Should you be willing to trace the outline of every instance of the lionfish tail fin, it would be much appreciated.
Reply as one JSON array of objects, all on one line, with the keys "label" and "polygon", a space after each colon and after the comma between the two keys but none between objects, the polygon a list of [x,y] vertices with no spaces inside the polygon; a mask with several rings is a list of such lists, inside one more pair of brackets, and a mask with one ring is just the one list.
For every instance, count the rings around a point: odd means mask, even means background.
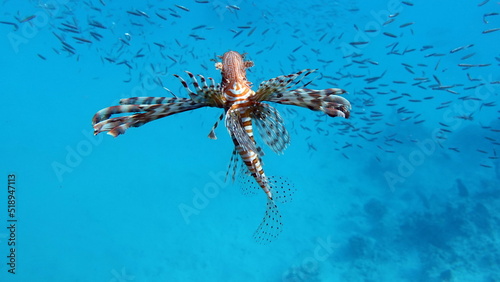
[{"label": "lionfish tail fin", "polygon": [[256,242],[260,244],[269,244],[279,236],[283,228],[283,224],[281,219],[281,215],[277,206],[273,200],[268,198],[267,200],[266,211],[263,219],[261,223],[257,229],[254,233],[253,237]]},{"label": "lionfish tail fin", "polygon": [[294,194],[295,190],[294,186],[284,177],[268,177],[268,183],[272,193],[272,199],[267,197],[267,202],[265,215],[261,223],[255,232],[253,236],[257,243],[262,244],[266,244],[270,243],[277,238],[282,231],[283,225],[278,207],[275,203],[287,203],[292,201],[292,195]]}]

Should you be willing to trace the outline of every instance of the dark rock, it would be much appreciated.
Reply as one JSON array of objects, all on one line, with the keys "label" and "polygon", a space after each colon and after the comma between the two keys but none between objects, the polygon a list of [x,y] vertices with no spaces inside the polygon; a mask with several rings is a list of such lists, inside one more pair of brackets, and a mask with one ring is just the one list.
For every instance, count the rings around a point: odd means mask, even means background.
[{"label": "dark rock", "polygon": [[375,220],[380,220],[384,217],[387,212],[387,208],[382,204],[382,202],[376,199],[372,199],[370,200],[364,204],[364,210],[367,215],[371,218]]},{"label": "dark rock", "polygon": [[446,270],[440,273],[439,280],[442,281],[451,281],[452,279],[452,274],[451,270],[447,269],[449,270]]}]

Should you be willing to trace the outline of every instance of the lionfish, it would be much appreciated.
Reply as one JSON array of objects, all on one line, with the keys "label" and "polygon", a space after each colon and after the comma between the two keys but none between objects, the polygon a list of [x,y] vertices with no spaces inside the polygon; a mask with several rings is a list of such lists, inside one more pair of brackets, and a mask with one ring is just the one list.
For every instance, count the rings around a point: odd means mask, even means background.
[{"label": "lionfish", "polygon": [[[233,151],[229,170],[233,169],[233,182],[239,158],[244,164],[239,162],[244,172],[267,196],[267,207],[264,218],[254,234],[254,239],[261,243],[269,243],[282,232],[281,216],[276,204],[288,201],[293,190],[284,180],[267,176],[262,166],[263,150],[256,144],[252,124],[256,125],[263,141],[276,153],[282,153],[289,143],[290,139],[282,118],[276,109],[264,101],[303,107],[316,111],[321,111],[332,117],[349,118],[351,106],[348,100],[338,95],[347,92],[343,89],[333,88],[318,90],[303,88],[291,90],[316,69],[305,69],[296,73],[276,77],[262,82],[256,92],[251,89],[252,83],[247,80],[246,70],[255,64],[245,59],[243,55],[235,51],[229,51],[218,57],[223,60],[214,65],[222,73],[222,80],[219,85],[211,78],[206,79],[201,75],[196,76],[186,71],[195,90],[191,90],[189,84],[181,77],[176,75],[188,93],[189,98],[147,97],[136,97],[120,100],[120,105],[102,109],[95,114],[92,120],[95,135],[105,131],[116,138],[131,127],[138,127],[154,120],[178,113],[205,107],[223,108],[224,112],[212,128],[209,137],[216,140],[215,130],[219,122],[224,118],[226,127],[235,146]],[[114,114],[130,114],[111,118]]]}]

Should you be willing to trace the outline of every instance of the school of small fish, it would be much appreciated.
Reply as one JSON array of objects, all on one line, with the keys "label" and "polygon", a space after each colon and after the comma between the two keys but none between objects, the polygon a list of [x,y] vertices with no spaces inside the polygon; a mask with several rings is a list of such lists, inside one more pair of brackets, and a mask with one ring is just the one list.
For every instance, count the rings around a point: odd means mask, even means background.
[{"label": "school of small fish", "polygon": [[[337,88],[318,90],[304,88],[292,89],[315,70],[306,69],[293,74],[281,76],[262,82],[257,91],[253,91],[246,75],[246,70],[255,64],[251,61],[245,61],[243,56],[235,51],[228,51],[219,58],[223,59],[214,66],[221,71],[222,81],[217,85],[212,78],[207,78],[212,83],[207,85],[207,79],[199,74],[200,83],[192,73],[186,72],[192,81],[195,92],[191,90],[187,82],[176,74],[191,98],[143,97],[135,97],[120,100],[120,106],[113,106],[101,110],[94,115],[92,122],[96,134],[104,132],[116,137],[131,127],[138,127],[155,120],[175,114],[204,107],[215,107],[224,109],[224,113],[211,130],[209,137],[215,140],[215,129],[222,117],[235,146],[231,163],[234,170],[238,165],[238,159],[242,160],[246,168],[240,175],[250,174],[267,196],[267,210],[262,222],[253,237],[260,243],[269,243],[282,232],[281,216],[275,201],[287,203],[293,191],[287,183],[271,178],[266,175],[262,166],[262,151],[254,140],[253,124],[256,124],[260,134],[265,143],[277,153],[282,153],[290,141],[289,135],[284,125],[283,120],[277,109],[263,102],[272,102],[287,105],[293,105],[323,112],[332,117],[349,117],[351,108],[350,102],[338,95],[347,91]],[[130,115],[109,118],[113,115],[125,113]]]},{"label": "school of small fish", "polygon": [[[419,18],[407,13],[420,3],[397,1],[398,12],[377,14],[373,25],[350,21],[347,15],[358,15],[361,11],[354,2],[326,5],[313,3],[304,5],[304,11],[317,11],[314,16],[325,20],[316,24],[282,21],[288,19],[286,7],[279,11],[259,10],[256,2],[247,3],[200,0],[165,5],[141,4],[124,9],[112,1],[92,1],[33,2],[30,12],[3,10],[0,15],[0,32],[7,33],[14,44],[25,44],[19,40],[26,28],[49,22],[39,29],[40,35],[30,40],[45,40],[48,46],[32,56],[47,63],[57,55],[76,62],[89,59],[89,53],[96,55],[103,64],[114,66],[123,76],[123,82],[144,85],[148,79],[173,97],[134,97],[120,100],[121,105],[103,109],[94,116],[93,122],[96,133],[106,131],[114,137],[124,133],[127,128],[140,126],[150,121],[170,115],[203,107],[215,107],[224,109],[223,119],[235,146],[230,169],[234,176],[239,166],[265,193],[268,200],[266,214],[254,237],[260,242],[269,242],[279,235],[282,225],[276,203],[284,200],[292,190],[286,181],[267,176],[261,165],[262,149],[254,142],[252,125],[256,125],[263,140],[274,152],[282,153],[289,141],[289,133],[283,124],[289,115],[298,116],[299,120],[287,120],[290,132],[305,137],[308,151],[312,154],[319,151],[315,136],[331,138],[331,146],[344,161],[354,161],[350,153],[360,149],[370,153],[367,157],[381,164],[386,155],[397,157],[401,144],[418,144],[419,136],[403,133],[410,131],[421,132],[426,128],[434,129],[431,136],[445,156],[459,156],[466,151],[478,159],[474,167],[493,173],[497,165],[500,128],[482,121],[483,115],[499,115],[498,103],[500,54],[496,47],[500,41],[500,13],[496,2],[483,0],[468,4],[483,16],[475,19],[484,28],[467,32],[473,33],[442,46],[412,39],[418,34]],[[223,60],[215,65],[222,75],[221,83],[187,71],[191,84],[178,77],[190,98],[182,98],[165,86],[162,79],[176,71],[187,70],[211,71],[210,58]],[[451,141],[454,133],[469,124],[478,124],[483,133],[473,137],[480,141],[477,147],[460,146]],[[290,106],[286,108],[282,117],[274,107],[264,101],[304,107],[317,111],[312,120]],[[282,75],[302,68],[303,63],[322,70],[315,80],[301,82],[315,70],[309,69],[267,80],[261,79],[275,71]],[[278,48],[281,55],[279,70],[268,69],[260,58],[268,53],[276,54]],[[225,24],[193,20],[190,14],[202,10],[211,14]],[[494,56],[485,56],[473,35],[491,43],[488,47],[497,49]],[[349,102],[339,95],[345,92],[339,88],[312,90],[308,88],[324,88],[318,84],[339,85],[349,90]],[[220,35],[231,46],[209,46],[204,43]],[[277,35],[289,37],[296,44],[284,46],[276,39]],[[251,81],[263,81],[255,92],[245,73],[251,67]],[[247,52],[256,65],[237,52],[231,51],[221,54],[230,49]],[[192,25],[190,30],[177,31],[177,24]],[[253,21],[247,15],[253,8],[259,13]],[[330,116],[351,117],[347,119],[326,119],[324,113]],[[214,139],[217,122],[208,136]],[[111,118],[117,112],[131,115]],[[339,29],[338,21],[349,23]],[[354,105],[354,111],[350,113],[350,102]]]}]

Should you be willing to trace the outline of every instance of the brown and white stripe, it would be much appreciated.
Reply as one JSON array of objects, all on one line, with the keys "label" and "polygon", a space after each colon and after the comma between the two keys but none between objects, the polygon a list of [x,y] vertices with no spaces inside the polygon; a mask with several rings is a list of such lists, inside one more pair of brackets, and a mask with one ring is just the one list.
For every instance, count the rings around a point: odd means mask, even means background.
[{"label": "brown and white stripe", "polygon": [[[282,228],[281,217],[276,202],[288,202],[293,191],[288,182],[281,178],[266,176],[262,164],[262,149],[255,143],[253,128],[254,121],[264,142],[277,153],[282,153],[291,140],[277,109],[263,102],[271,102],[302,107],[317,111],[321,111],[332,117],[340,117],[349,118],[351,107],[349,101],[339,96],[347,91],[337,88],[315,90],[305,88],[310,82],[304,84],[303,88],[293,89],[316,70],[306,69],[292,74],[279,76],[262,82],[255,93],[251,88],[251,84],[246,77],[246,70],[253,66],[253,62],[245,60],[244,56],[234,51],[229,51],[219,58],[223,60],[215,65],[221,70],[222,80],[220,84],[216,84],[214,79],[186,72],[192,82],[187,82],[181,77],[176,75],[188,93],[189,98],[167,97],[135,97],[121,100],[119,106],[108,107],[97,112],[92,119],[95,134],[106,132],[115,137],[124,133],[128,128],[141,126],[151,121],[171,115],[204,107],[215,107],[224,109],[225,115],[222,115],[212,128],[209,137],[216,140],[214,131],[219,121],[225,116],[225,124],[235,146],[230,163],[236,163],[237,154],[242,159],[241,167],[246,168],[244,174],[253,177],[245,184],[257,186],[265,192],[267,199],[266,211],[262,222],[254,233],[256,241],[262,243],[269,243],[281,233]],[[234,165],[233,173],[237,170]]]},{"label": "brown and white stripe", "polygon": [[259,185],[266,194],[269,199],[272,199],[272,195],[267,178],[264,172],[258,151],[255,144],[252,122],[252,113],[253,107],[257,106],[258,102],[252,100],[255,93],[250,87],[251,84],[246,80],[246,69],[254,64],[249,61],[245,62],[242,55],[234,51],[228,51],[222,57],[222,64],[220,65],[222,76],[222,90],[226,102],[225,106],[226,112],[226,125],[237,151],[246,166]]}]

